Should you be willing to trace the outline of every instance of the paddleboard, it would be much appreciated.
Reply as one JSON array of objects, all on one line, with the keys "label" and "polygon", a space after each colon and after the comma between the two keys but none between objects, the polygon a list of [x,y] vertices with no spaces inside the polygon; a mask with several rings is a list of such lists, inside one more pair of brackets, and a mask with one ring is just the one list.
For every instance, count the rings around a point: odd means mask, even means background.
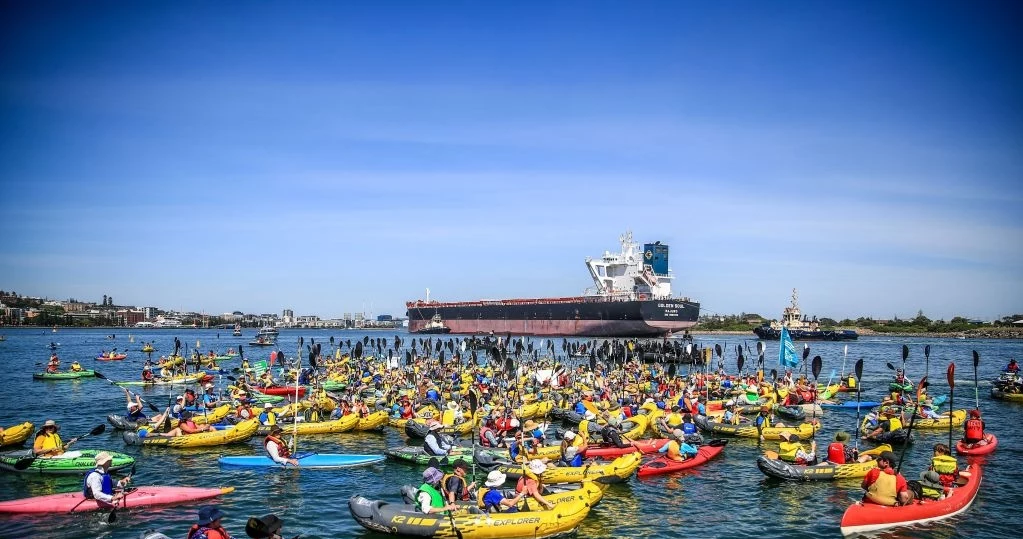
[{"label": "paddleboard", "polygon": [[[381,455],[338,454],[327,454],[309,453],[296,455],[300,468],[324,469],[352,467],[371,464],[383,461],[385,456]],[[226,456],[219,459],[220,464],[224,466],[247,467],[292,467],[279,465],[267,456],[259,455],[257,456]]]},{"label": "paddleboard", "polygon": [[[857,401],[845,401],[847,402],[833,404],[825,403],[821,403],[821,407],[825,409],[844,409],[855,410],[857,407]],[[859,404],[860,410],[864,409],[868,410],[881,405],[881,403],[876,401],[861,401]]]}]

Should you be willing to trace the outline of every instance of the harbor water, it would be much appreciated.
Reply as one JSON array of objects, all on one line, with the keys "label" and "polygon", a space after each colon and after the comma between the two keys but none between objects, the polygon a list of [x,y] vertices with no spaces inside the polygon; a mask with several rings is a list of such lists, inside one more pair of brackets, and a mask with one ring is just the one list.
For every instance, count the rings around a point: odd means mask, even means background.
[{"label": "harbor water", "polygon": [[[776,449],[778,443],[732,438],[721,457],[692,471],[612,485],[578,530],[579,537],[739,537],[840,538],[839,521],[845,508],[861,496],[858,482],[788,483],[767,479],[754,464],[762,449]],[[884,363],[901,364],[902,345],[911,348],[906,372],[914,382],[925,374],[924,345],[931,344],[929,393],[936,396],[950,393],[944,374],[950,361],[956,362],[955,408],[974,408],[976,401],[971,351],[980,353],[979,403],[989,430],[1001,439],[997,451],[987,459],[980,493],[969,511],[950,520],[916,528],[885,532],[882,537],[985,538],[1018,537],[1023,499],[1023,431],[1018,426],[1023,405],[991,400],[990,384],[1011,357],[1023,360],[1023,341],[871,337],[848,343],[810,342],[812,355],[823,356],[822,383],[843,365],[843,345],[848,344],[847,372],[859,358],[864,358],[863,400],[881,400],[892,374]],[[227,516],[223,524],[236,537],[243,537],[246,517],[274,512],[285,521],[285,537],[300,534],[307,539],[344,537],[375,538],[386,537],[363,529],[350,517],[346,502],[355,494],[398,502],[400,485],[420,483],[421,468],[390,461],[359,468],[319,471],[287,469],[220,469],[218,456],[256,454],[262,451],[259,438],[241,445],[185,450],[125,446],[119,433],[110,428],[104,434],[87,438],[74,447],[122,451],[138,458],[135,485],[234,486],[236,491],[216,501]],[[138,380],[146,355],[139,351],[145,341],[158,348],[153,357],[172,353],[174,338],[191,347],[201,340],[201,350],[225,351],[251,341],[256,330],[248,329],[243,337],[232,337],[230,330],[157,330],[2,328],[7,338],[0,346],[6,377],[0,396],[0,425],[5,427],[31,420],[38,428],[47,418],[58,421],[65,441],[106,422],[105,415],[125,411],[124,391],[98,378],[56,381],[33,381],[31,373],[44,371],[51,341],[58,343],[63,370],[75,360],[113,380]],[[170,507],[122,511],[113,525],[97,513],[27,516],[0,515],[0,538],[136,538],[148,528],[182,539],[196,517],[196,503]],[[388,427],[381,433],[350,433],[301,437],[299,450],[338,453],[381,453],[386,448],[405,444],[405,436]],[[0,500],[81,490],[81,477],[54,477],[0,472]],[[394,331],[287,330],[282,330],[278,343],[291,356],[300,336],[326,344],[331,336],[353,342],[364,337],[394,339]],[[934,443],[948,443],[948,431],[916,431],[917,443],[908,450],[902,473],[912,480],[927,466]],[[755,336],[697,335],[697,344],[723,346],[727,371],[736,372],[735,344],[755,345]],[[821,417],[823,428],[816,438],[823,447],[839,429],[854,433],[855,412],[828,410]],[[141,388],[142,397],[163,408],[182,387]],[[101,350],[130,350],[125,361],[100,362],[94,359]],[[778,342],[766,342],[767,370],[777,367]],[[244,346],[249,361],[267,358],[270,350]],[[222,363],[226,370],[238,366],[238,359]]]}]

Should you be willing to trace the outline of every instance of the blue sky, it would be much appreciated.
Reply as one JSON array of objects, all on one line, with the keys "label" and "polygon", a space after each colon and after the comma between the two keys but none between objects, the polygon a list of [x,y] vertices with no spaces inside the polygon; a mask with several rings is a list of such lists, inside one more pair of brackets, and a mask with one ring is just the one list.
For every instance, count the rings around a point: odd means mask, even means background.
[{"label": "blue sky", "polygon": [[617,248],[617,237],[628,227],[639,240],[670,244],[677,292],[702,301],[705,312],[779,315],[793,287],[799,288],[804,312],[833,317],[916,315],[992,318],[1023,310],[1023,129],[1020,12],[1012,3],[870,2],[828,5],[820,2],[526,2],[498,7],[479,2],[251,3],[45,4],[2,2],[0,41],[0,287],[28,294],[98,300],[182,309],[336,315],[353,311],[404,314],[404,300],[422,297],[427,286],[437,300],[574,295],[591,285],[582,258]]}]

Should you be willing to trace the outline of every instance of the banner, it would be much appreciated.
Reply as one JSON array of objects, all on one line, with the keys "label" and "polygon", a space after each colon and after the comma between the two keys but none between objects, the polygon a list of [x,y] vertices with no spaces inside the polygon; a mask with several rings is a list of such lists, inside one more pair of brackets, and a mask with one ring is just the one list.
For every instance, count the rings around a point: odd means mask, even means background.
[{"label": "banner", "polygon": [[782,327],[780,339],[779,363],[782,367],[791,368],[797,367],[799,363],[799,357],[795,349],[794,344],[786,327]]}]

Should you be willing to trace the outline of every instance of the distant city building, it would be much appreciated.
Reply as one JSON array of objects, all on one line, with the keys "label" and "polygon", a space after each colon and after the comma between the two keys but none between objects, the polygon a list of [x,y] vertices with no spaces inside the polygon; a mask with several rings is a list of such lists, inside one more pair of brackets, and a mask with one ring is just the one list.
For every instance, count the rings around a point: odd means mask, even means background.
[{"label": "distant city building", "polygon": [[392,315],[378,315],[376,319],[377,319],[378,322],[388,321],[392,321],[393,319]]}]

